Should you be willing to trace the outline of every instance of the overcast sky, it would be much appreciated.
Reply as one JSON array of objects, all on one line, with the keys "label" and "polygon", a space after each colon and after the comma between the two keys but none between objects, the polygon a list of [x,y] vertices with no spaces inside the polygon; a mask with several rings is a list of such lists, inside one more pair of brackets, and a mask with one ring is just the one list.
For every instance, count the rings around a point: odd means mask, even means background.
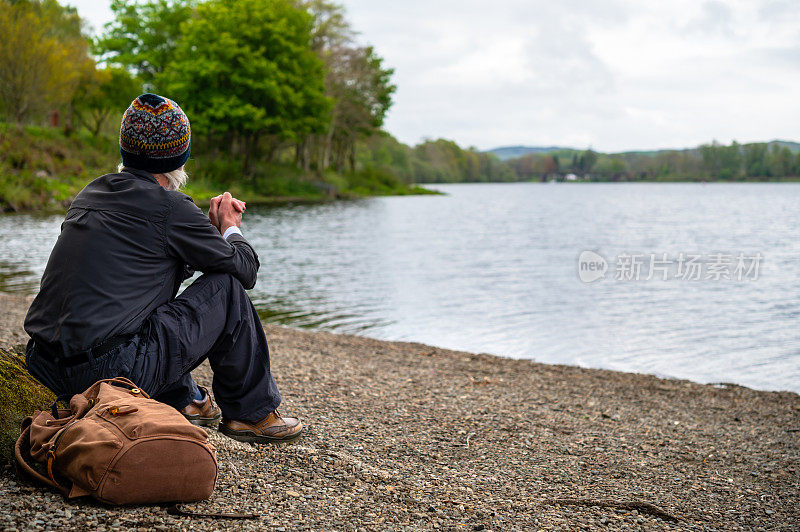
[{"label": "overcast sky", "polygon": [[[414,144],[426,137],[455,139],[461,145],[486,149],[506,145],[556,145],[612,151],[693,146],[715,139],[721,142],[781,139],[800,140],[800,0],[727,1],[663,0],[540,1],[536,0],[342,0],[361,41],[371,44],[394,70],[398,90],[385,127],[403,142]],[[99,0],[67,0],[97,29],[111,18],[108,2]]]}]

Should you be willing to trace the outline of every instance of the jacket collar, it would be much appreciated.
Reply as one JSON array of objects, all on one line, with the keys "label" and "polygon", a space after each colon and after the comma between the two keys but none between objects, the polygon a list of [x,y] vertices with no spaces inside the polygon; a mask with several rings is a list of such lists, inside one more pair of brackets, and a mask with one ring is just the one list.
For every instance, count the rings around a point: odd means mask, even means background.
[{"label": "jacket collar", "polygon": [[146,171],[132,168],[128,167],[123,167],[121,171],[122,172],[128,173],[152,182],[158,184],[159,184],[156,178],[150,173]]}]

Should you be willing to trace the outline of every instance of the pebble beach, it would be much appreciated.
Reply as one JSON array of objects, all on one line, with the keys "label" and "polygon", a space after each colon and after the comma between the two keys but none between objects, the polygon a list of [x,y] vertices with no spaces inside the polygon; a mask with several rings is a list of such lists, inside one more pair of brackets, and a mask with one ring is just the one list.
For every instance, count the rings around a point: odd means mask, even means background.
[{"label": "pebble beach", "polygon": [[[281,412],[302,418],[308,430],[295,444],[276,446],[241,444],[209,429],[210,440],[218,450],[219,476],[212,499],[185,507],[198,512],[254,512],[260,517],[245,521],[171,516],[160,506],[114,508],[87,501],[73,501],[16,477],[13,466],[0,464],[0,530],[209,530],[213,529],[292,530],[620,530],[800,530],[800,396],[790,392],[762,392],[731,384],[705,385],[644,375],[536,363],[412,344],[266,325],[274,374],[285,400]],[[0,295],[0,347],[19,346],[25,339],[21,324],[30,300],[27,296]],[[199,383],[211,385],[211,370],[205,364],[194,372]]]}]

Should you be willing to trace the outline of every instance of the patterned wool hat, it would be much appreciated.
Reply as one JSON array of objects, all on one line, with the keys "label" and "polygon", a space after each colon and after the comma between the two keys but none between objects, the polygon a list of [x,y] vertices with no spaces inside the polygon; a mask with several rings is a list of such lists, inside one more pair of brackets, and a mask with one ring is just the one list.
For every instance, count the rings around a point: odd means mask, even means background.
[{"label": "patterned wool hat", "polygon": [[178,169],[186,162],[190,154],[191,142],[190,123],[185,114],[175,101],[154,94],[146,93],[136,98],[125,112],[122,120],[119,141],[123,164],[129,167],[154,173],[163,173]]}]

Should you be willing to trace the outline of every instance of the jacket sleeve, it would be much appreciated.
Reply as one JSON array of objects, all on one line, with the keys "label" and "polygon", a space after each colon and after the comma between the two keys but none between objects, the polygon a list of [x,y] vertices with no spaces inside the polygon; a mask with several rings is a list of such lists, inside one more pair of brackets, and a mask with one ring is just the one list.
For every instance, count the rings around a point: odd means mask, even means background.
[{"label": "jacket sleeve", "polygon": [[257,272],[260,266],[257,255],[248,242],[240,234],[232,234],[225,241],[217,229],[211,224],[208,218],[193,202],[189,197],[182,194],[175,199],[166,226],[167,253],[182,261],[191,269],[207,273],[228,273],[237,278],[246,289],[252,289],[256,282]]}]

